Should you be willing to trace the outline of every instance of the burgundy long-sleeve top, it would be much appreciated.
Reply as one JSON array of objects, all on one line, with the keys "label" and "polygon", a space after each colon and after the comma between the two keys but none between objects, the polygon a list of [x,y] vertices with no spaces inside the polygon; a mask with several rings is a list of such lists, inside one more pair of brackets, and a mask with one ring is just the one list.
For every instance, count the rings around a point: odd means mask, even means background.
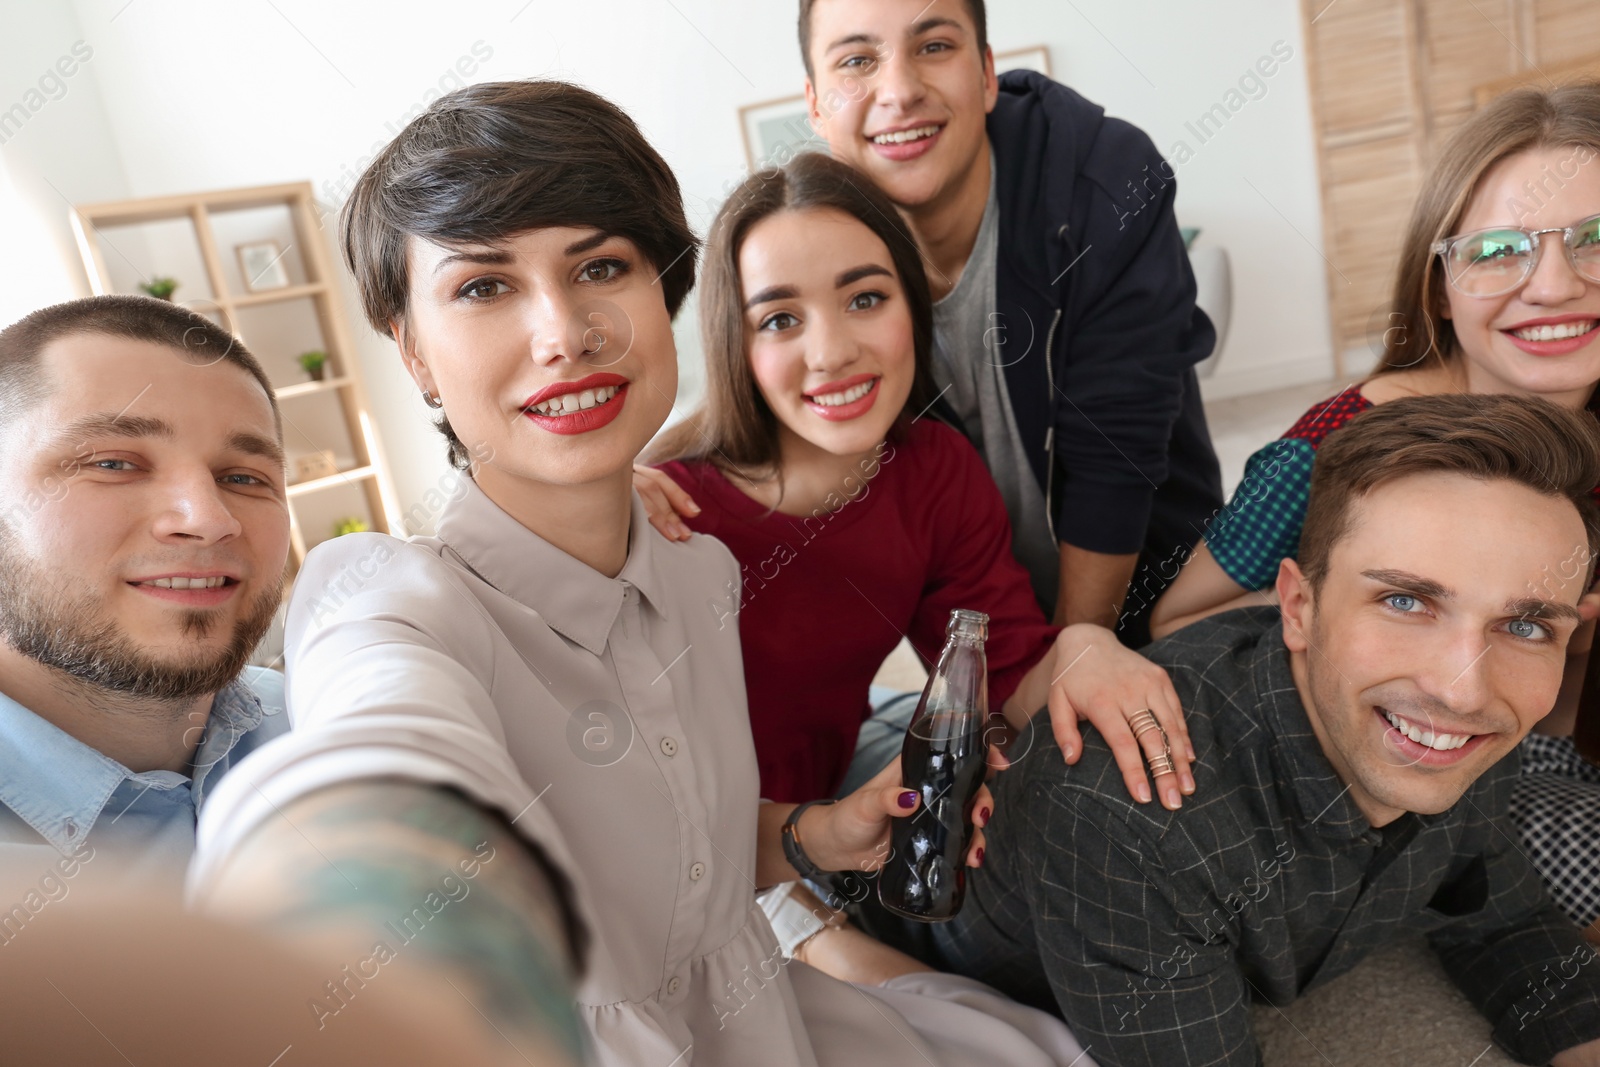
[{"label": "burgundy long-sleeve top", "polygon": [[958,432],[925,419],[913,424],[902,439],[886,443],[814,514],[794,515],[769,510],[743,493],[710,463],[675,461],[660,465],[703,509],[687,526],[724,542],[741,565],[743,589],[724,589],[707,604],[725,625],[738,624],[763,798],[795,803],[835,795],[849,766],[861,724],[870,713],[869,686],[882,662],[904,635],[927,663],[936,662],[951,609],[981,610],[990,616],[987,652],[990,710],[997,713],[1030,668],[1047,654],[1058,631],[1042,615],[1026,572],[1012,555],[1010,526],[1001,496],[976,451]]}]

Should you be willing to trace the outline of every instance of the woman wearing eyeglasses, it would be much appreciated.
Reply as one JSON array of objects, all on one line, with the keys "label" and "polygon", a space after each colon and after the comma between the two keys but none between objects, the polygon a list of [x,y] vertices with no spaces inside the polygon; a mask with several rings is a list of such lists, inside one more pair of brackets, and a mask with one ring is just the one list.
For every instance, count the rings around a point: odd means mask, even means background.
[{"label": "woman wearing eyeglasses", "polygon": [[[1416,203],[1403,243],[1382,356],[1371,376],[1312,407],[1279,439],[1252,455],[1236,493],[1151,614],[1157,638],[1221,610],[1273,602],[1272,586],[1282,558],[1297,554],[1315,451],[1326,436],[1367,408],[1399,397],[1454,392],[1533,394],[1575,409],[1597,410],[1596,382],[1600,382],[1600,82],[1547,91],[1523,90],[1504,95],[1473,116],[1446,144]],[[1524,777],[1513,800],[1513,817],[1555,900],[1600,942],[1600,770],[1581,761],[1571,743],[1577,692],[1594,629],[1593,596],[1582,607],[1589,621],[1572,639],[1561,700],[1523,745]],[[1574,570],[1588,566],[1586,547],[1575,545]]]}]

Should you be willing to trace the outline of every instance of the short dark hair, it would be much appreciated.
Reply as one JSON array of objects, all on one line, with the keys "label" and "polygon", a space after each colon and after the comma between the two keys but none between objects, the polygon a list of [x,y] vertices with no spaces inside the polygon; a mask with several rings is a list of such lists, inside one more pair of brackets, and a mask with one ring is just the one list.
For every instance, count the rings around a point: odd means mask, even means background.
[{"label": "short dark hair", "polygon": [[[365,315],[377,332],[389,333],[391,321],[404,324],[408,298],[407,241],[414,236],[449,247],[466,243],[493,244],[532,230],[563,226],[592,227],[630,240],[657,270],[668,314],[675,316],[693,286],[698,242],[686,220],[680,188],[669,167],[622,109],[589,90],[551,79],[480,83],[447,93],[408,124],[378,155],[359,178],[341,214],[340,229],[343,256],[356,281]],[[464,470],[470,457],[446,419],[438,427],[450,442],[451,463]]]},{"label": "short dark hair", "polygon": [[761,395],[747,356],[743,286],[738,261],[745,239],[756,223],[785,211],[831,209],[853,218],[885,243],[902,288],[911,321],[914,356],[913,387],[895,428],[933,404],[938,396],[932,373],[932,301],[920,253],[891,200],[863,174],[826,155],[804,152],[782,168],[755,172],[730,194],[711,226],[699,296],[702,335],[707,371],[707,396],[698,410],[662,435],[649,454],[653,462],[677,458],[703,459],[745,473],[775,469],[779,458],[777,417]]},{"label": "short dark hair", "polygon": [[[799,0],[798,37],[803,63],[807,77],[814,79],[813,63],[809,53],[811,38],[811,17],[816,0]],[[963,0],[975,27],[977,51],[981,57],[988,47],[985,0]]]},{"label": "short dark hair", "polygon": [[248,372],[264,390],[271,406],[276,430],[281,439],[281,417],[272,385],[258,361],[237,337],[195,311],[168,301],[144,296],[101,295],[69,301],[32,312],[0,332],[0,416],[9,420],[45,397],[45,386],[40,373],[40,358],[45,348],[58,339],[81,334],[99,334],[168,346],[199,366],[224,360]]},{"label": "short dark hair", "polygon": [[1448,394],[1395,399],[1364,412],[1325,439],[1314,465],[1297,562],[1314,589],[1326,574],[1333,546],[1346,533],[1354,500],[1384,484],[1416,474],[1453,473],[1479,479],[1508,479],[1546,496],[1562,498],[1576,507],[1587,532],[1588,566],[1600,550],[1600,513],[1591,494],[1600,481],[1600,425],[1589,411],[1571,411],[1538,397],[1497,394]]}]

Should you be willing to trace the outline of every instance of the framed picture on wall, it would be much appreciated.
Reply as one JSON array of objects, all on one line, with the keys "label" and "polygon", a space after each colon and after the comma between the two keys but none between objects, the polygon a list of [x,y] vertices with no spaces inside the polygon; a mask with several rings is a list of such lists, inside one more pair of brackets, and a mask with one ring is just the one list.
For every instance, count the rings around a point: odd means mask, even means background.
[{"label": "framed picture on wall", "polygon": [[286,252],[275,239],[236,246],[241,274],[247,289],[253,292],[285,288],[291,283],[283,260]]},{"label": "framed picture on wall", "polygon": [[1037,71],[1047,76],[1052,76],[1048,47],[1042,45],[1026,48],[994,53],[996,75],[1007,71],[1020,69]]},{"label": "framed picture on wall", "polygon": [[805,96],[802,94],[745,106],[739,109],[747,164],[752,172],[764,167],[781,165],[800,152],[809,151],[827,152],[826,142],[814,132],[810,124]]}]

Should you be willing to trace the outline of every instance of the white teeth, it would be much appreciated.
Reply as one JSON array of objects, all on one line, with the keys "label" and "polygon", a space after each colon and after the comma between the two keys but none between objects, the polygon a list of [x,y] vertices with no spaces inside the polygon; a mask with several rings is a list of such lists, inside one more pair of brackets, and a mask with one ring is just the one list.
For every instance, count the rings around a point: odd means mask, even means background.
[{"label": "white teeth", "polygon": [[1583,335],[1594,329],[1597,320],[1581,320],[1562,324],[1535,326],[1512,331],[1514,336],[1527,341],[1548,341],[1565,339]]},{"label": "white teeth", "polygon": [[878,144],[898,144],[922,139],[938,133],[940,128],[936,124],[922,127],[877,135],[872,140]]},{"label": "white teeth", "polygon": [[1420,727],[1392,713],[1385,711],[1386,720],[1405,736],[1411,740],[1439,751],[1450,751],[1464,746],[1471,739],[1472,735],[1453,735],[1442,732],[1436,735],[1431,731]]},{"label": "white teeth", "polygon": [[854,402],[863,398],[871,391],[877,379],[873,379],[843,391],[809,396],[809,401],[822,406],[838,406]]},{"label": "white teeth", "polygon": [[183,577],[161,578],[139,583],[169,589],[181,590],[218,588],[225,584],[227,578],[219,576],[208,578],[191,578]]},{"label": "white teeth", "polygon": [[620,386],[606,386],[600,388],[562,395],[532,406],[529,410],[544,416],[561,416],[584,410],[606,403],[615,396]]}]

